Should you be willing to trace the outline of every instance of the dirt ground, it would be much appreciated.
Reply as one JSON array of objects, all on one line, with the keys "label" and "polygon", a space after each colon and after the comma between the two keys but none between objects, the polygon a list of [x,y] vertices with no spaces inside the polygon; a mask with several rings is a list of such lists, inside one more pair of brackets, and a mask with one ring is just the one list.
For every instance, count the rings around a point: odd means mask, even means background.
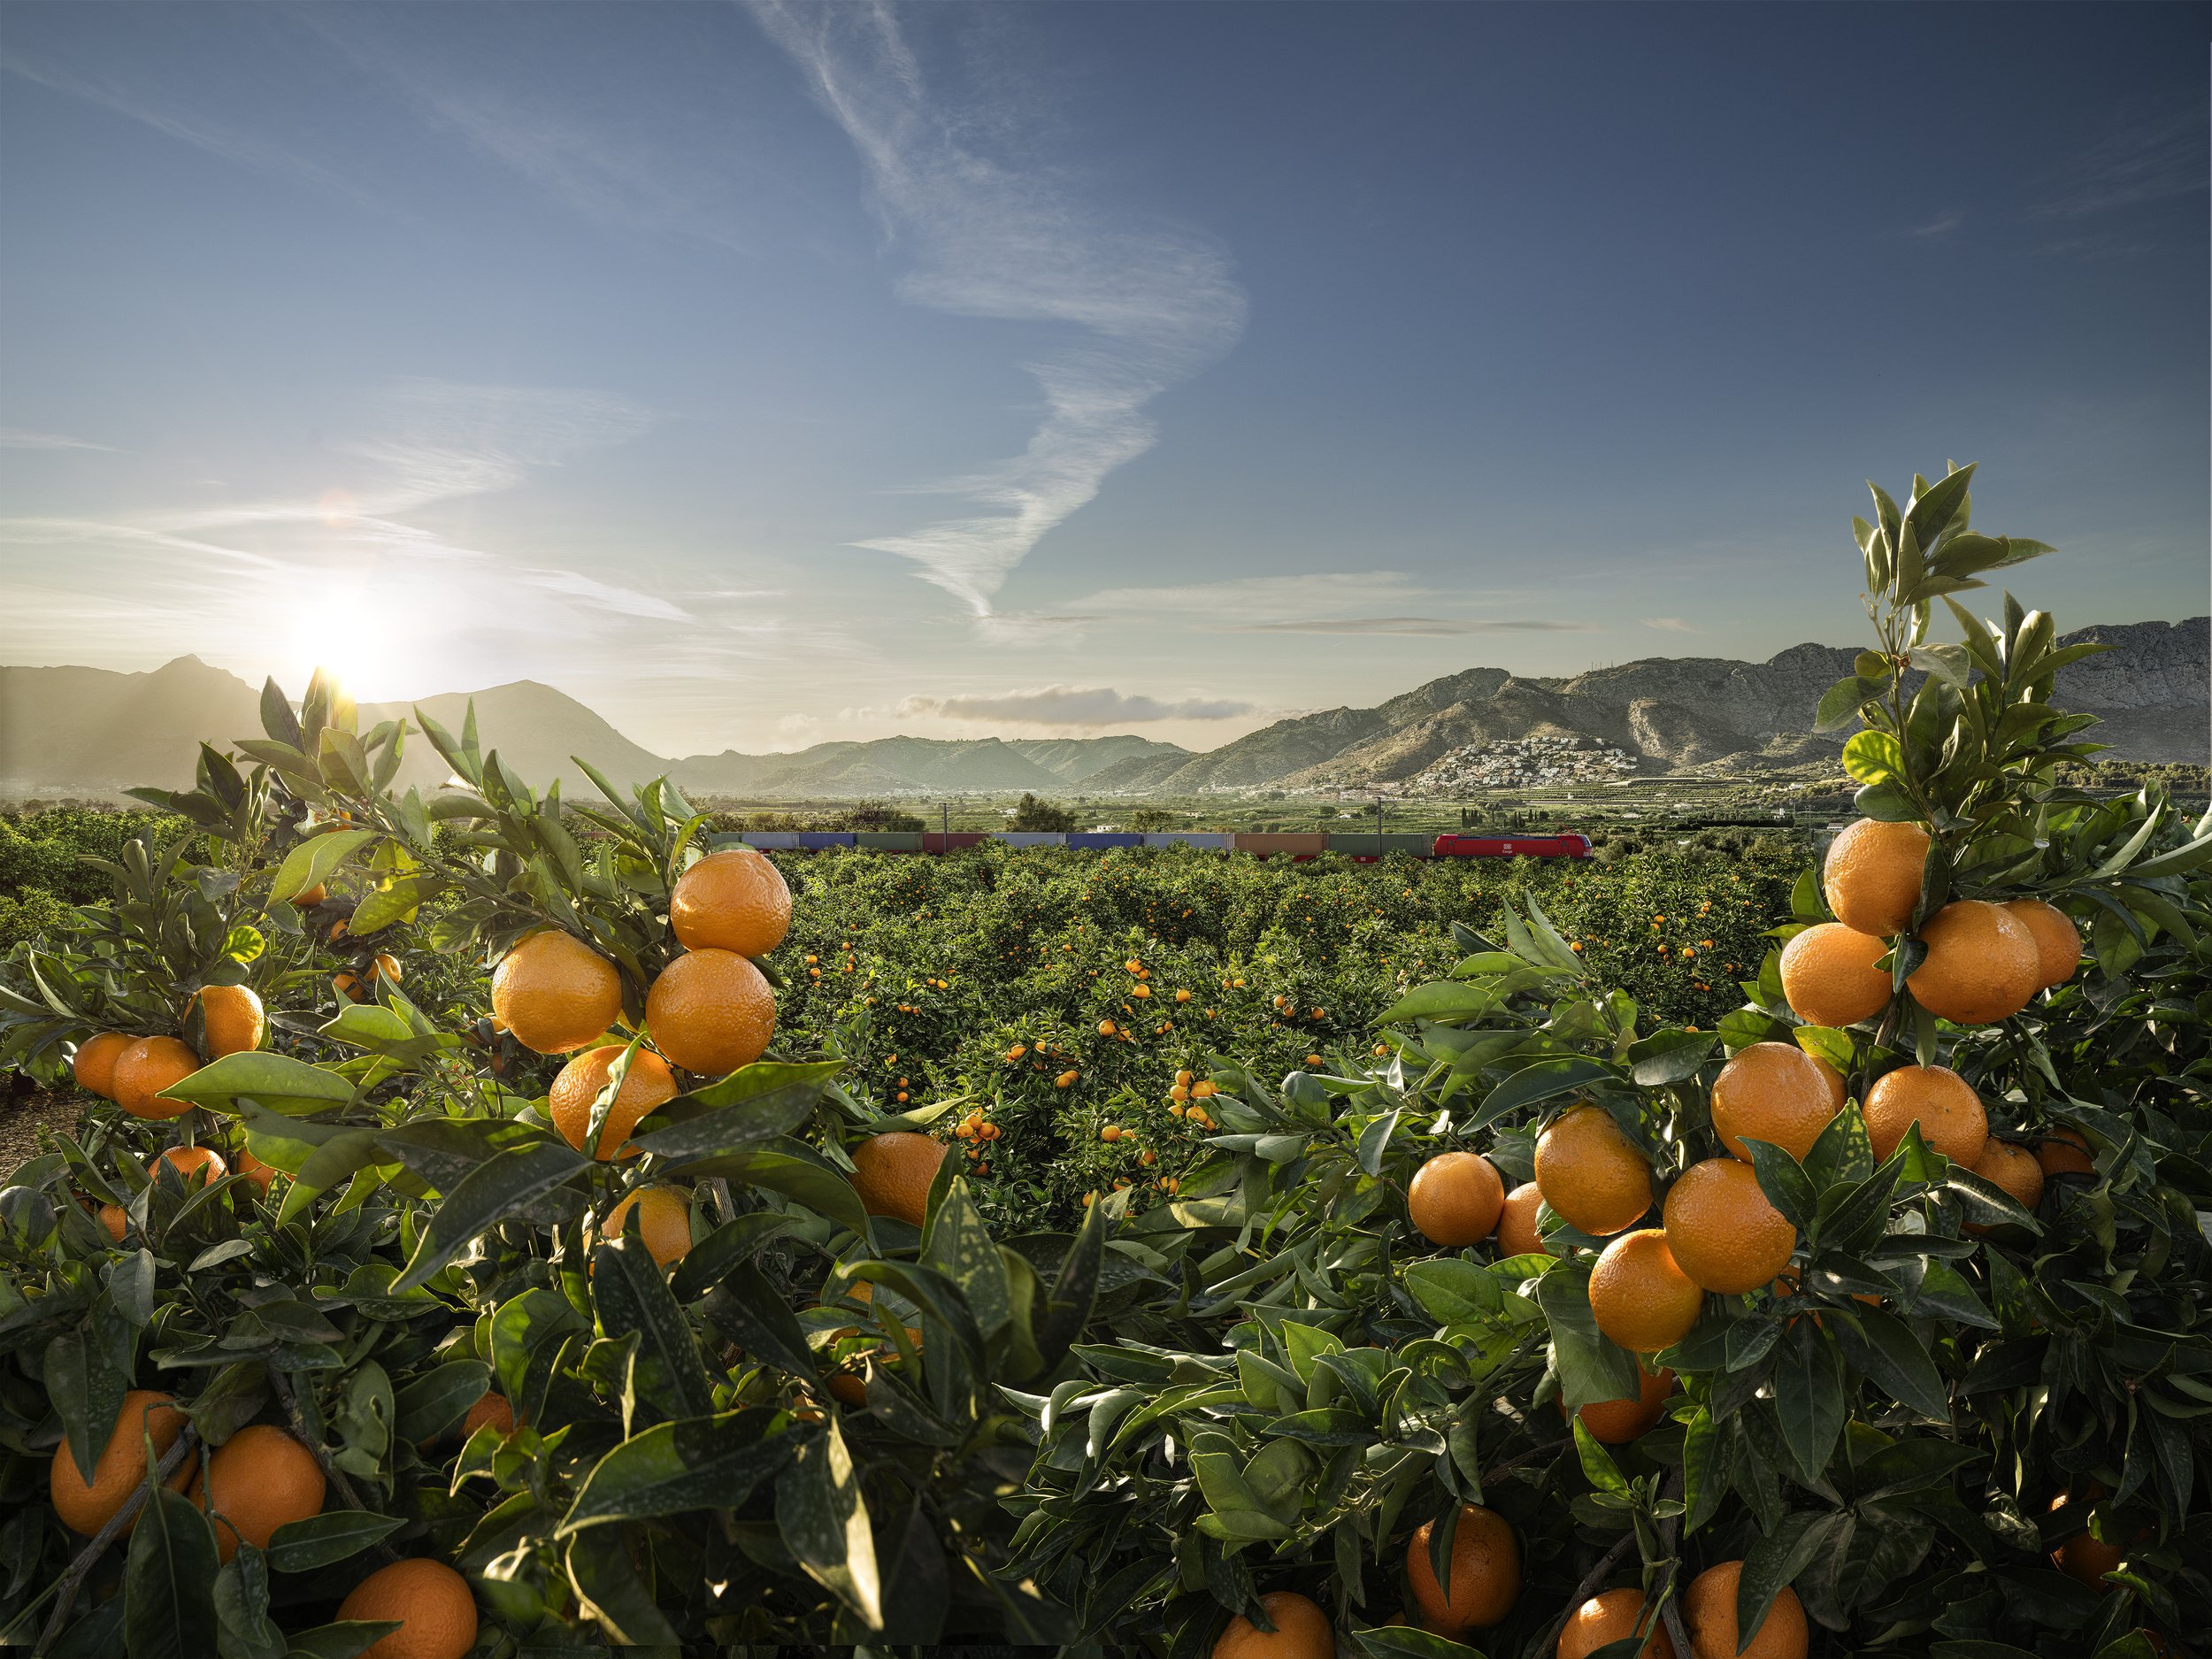
[{"label": "dirt ground", "polygon": [[19,1095],[0,1095],[0,1185],[4,1185],[13,1171],[37,1153],[36,1132],[41,1124],[62,1130],[73,1130],[86,1098],[73,1093],[39,1093]]}]

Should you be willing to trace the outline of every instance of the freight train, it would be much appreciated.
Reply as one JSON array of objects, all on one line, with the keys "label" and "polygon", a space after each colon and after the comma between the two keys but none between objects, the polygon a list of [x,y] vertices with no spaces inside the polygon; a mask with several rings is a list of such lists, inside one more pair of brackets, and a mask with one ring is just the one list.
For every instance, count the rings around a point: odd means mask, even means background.
[{"label": "freight train", "polygon": [[1426,859],[1514,856],[1584,858],[1591,856],[1590,840],[1579,833],[1486,835],[1349,832],[1313,833],[952,832],[751,831],[709,836],[708,845],[718,849],[746,845],[763,851],[803,852],[847,848],[905,854],[941,854],[989,842],[1017,848],[1053,847],[1094,850],[1142,847],[1184,847],[1269,858],[1309,859],[1327,851],[1369,863],[1391,851]]}]

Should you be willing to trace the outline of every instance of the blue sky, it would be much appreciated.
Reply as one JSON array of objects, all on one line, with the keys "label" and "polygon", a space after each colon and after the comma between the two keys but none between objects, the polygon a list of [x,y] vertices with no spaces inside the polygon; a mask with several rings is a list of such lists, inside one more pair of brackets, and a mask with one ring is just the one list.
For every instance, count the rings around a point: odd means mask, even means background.
[{"label": "blue sky", "polygon": [[296,685],[322,660],[375,699],[536,678],[578,695],[661,753],[795,747],[824,738],[1134,730],[1205,748],[1292,710],[1368,703],[1477,663],[1550,674],[1652,654],[1754,657],[1860,631],[1848,523],[1870,475],[1899,489],[1949,457],[1982,462],[1978,521],[2062,547],[2016,583],[2068,625],[2202,613],[2208,588],[2207,16],[2200,6],[808,5],[13,6],[0,110],[0,661],[147,668],[181,653]]}]

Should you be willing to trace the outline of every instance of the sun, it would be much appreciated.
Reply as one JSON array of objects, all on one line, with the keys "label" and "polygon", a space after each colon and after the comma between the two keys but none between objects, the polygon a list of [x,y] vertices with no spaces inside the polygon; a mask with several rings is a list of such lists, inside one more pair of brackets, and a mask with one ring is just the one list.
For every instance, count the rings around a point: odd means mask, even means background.
[{"label": "sun", "polygon": [[286,608],[286,668],[303,689],[317,668],[327,672],[356,700],[388,695],[402,638],[385,606],[365,583],[340,580],[302,592]]}]

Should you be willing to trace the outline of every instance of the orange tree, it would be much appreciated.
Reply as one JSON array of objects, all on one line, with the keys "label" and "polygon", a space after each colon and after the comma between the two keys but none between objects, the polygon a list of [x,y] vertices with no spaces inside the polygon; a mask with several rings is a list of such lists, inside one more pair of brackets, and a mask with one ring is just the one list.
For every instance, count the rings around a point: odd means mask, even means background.
[{"label": "orange tree", "polygon": [[[10,1639],[52,1654],[354,1652],[403,1617],[412,1653],[504,1652],[579,1640],[663,1646],[1057,1639],[1067,1617],[1010,1562],[1005,1509],[1030,1449],[1001,1386],[1055,1382],[1109,1275],[1102,1226],[997,1244],[929,1125],[941,1108],[878,1114],[841,1087],[841,1053],[772,1047],[773,1011],[713,939],[735,913],[764,955],[782,926],[772,904],[692,904],[731,871],[687,856],[698,818],[663,784],[581,811],[532,792],[465,731],[430,733],[469,786],[429,802],[388,792],[404,731],[358,734],[344,699],[320,682],[297,713],[273,688],[246,773],[209,763],[219,795],[230,778],[280,805],[290,833],[222,839],[261,931],[363,950],[411,926],[463,959],[493,957],[492,1016],[563,1070],[548,1095],[510,1084],[472,1013],[485,994],[426,1008],[381,965],[291,1046],[184,1056],[142,1119],[100,1108],[0,1192],[0,1481],[10,1495],[0,1616]],[[204,872],[171,860],[115,916],[185,916],[192,940],[229,940],[245,911],[200,919]],[[150,1019],[170,1018],[206,962],[147,959],[134,969]],[[31,957],[70,983],[81,1026],[109,1018],[99,954]],[[662,1022],[660,987],[700,960],[717,976]]]},{"label": "orange tree", "polygon": [[[1971,531],[1962,470],[1859,526],[1877,642],[1822,712],[1865,723],[1846,749],[1866,817],[1804,880],[1741,1009],[1708,1032],[1658,1022],[1601,979],[1535,906],[1391,1009],[1386,1062],[1265,1084],[1234,1067],[1217,1072],[1213,1149],[1169,1205],[1124,1224],[1123,1248],[1170,1289],[1120,1326],[1143,1340],[1080,1348],[1087,1375],[1025,1398],[1041,1435],[1017,1547],[1094,1632],[1159,1655],[1233,1654],[1317,1617],[1373,1655],[1633,1654],[1663,1632],[1677,1654],[1933,1653],[1952,1659],[2191,1652],[2212,1609],[2206,1460],[2212,1455],[2212,1263],[2204,1029],[2212,824],[2177,825],[2158,792],[2099,803],[2059,781],[2086,723],[2048,704],[2059,653],[2049,618],[2012,604],[1986,625],[1950,600],[1985,572],[2044,549]],[[1966,642],[1926,643],[1936,599],[1947,601]]]}]

